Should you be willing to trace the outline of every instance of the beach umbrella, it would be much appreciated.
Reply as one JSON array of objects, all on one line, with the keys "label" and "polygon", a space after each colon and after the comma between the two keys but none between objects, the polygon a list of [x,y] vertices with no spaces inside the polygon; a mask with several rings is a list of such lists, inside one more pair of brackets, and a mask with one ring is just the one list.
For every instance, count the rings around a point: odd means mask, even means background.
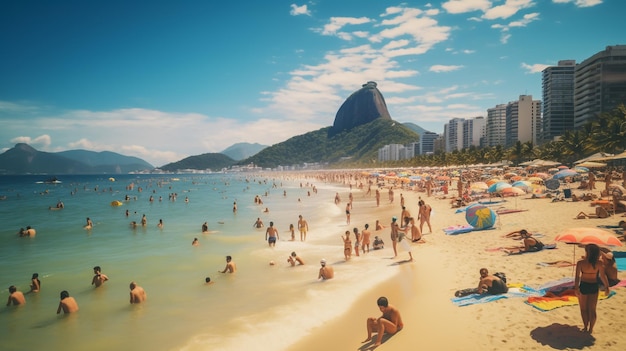
[{"label": "beach umbrella", "polygon": [[534,182],[542,182],[543,180],[542,178],[538,177],[531,177],[527,178],[527,181]]},{"label": "beach umbrella", "polygon": [[578,227],[576,228],[570,228],[563,231],[555,237],[555,241],[558,241],[567,243],[586,244],[593,243],[602,246],[624,246],[621,242],[613,233],[599,228],[583,227]]},{"label": "beach umbrella", "polygon": [[544,180],[550,177],[550,175],[546,173],[542,172],[540,172],[532,174],[532,177],[538,177]]},{"label": "beach umbrella", "polygon": [[466,212],[466,219],[469,224],[476,229],[480,230],[490,228],[495,224],[496,220],[496,214],[489,208],[483,205],[476,205],[467,207]]},{"label": "beach umbrella", "polygon": [[489,186],[484,182],[473,182],[470,187],[471,189],[476,190],[487,190]]},{"label": "beach umbrella", "polygon": [[569,169],[569,167],[564,165],[560,165],[562,166],[558,166],[557,169],[561,170],[565,169]]},{"label": "beach umbrella", "polygon": [[507,188],[504,188],[499,192],[504,195],[517,196],[526,194],[526,192],[522,189],[518,187],[511,187]]},{"label": "beach umbrella", "polygon": [[500,192],[505,188],[509,188],[513,187],[509,183],[502,181],[495,183],[490,186],[489,185],[488,192],[491,193],[495,193]]},{"label": "beach umbrella", "polygon": [[581,166],[577,166],[573,169],[577,172],[580,173],[585,173],[589,172],[589,169],[586,167]]},{"label": "beach umbrella", "polygon": [[554,174],[553,178],[556,179],[560,179],[568,177],[572,177],[577,175],[579,174],[575,171],[570,169],[564,169]]},{"label": "beach umbrella", "polygon": [[560,187],[560,183],[558,179],[548,179],[550,180],[546,180],[545,183],[546,188],[550,189],[551,190],[555,190],[559,188]]},{"label": "beach umbrella", "polygon": [[529,181],[525,181],[521,180],[513,183],[512,186],[513,187],[524,189],[527,189],[531,187],[532,185],[533,184]]},{"label": "beach umbrella", "polygon": [[591,161],[587,161],[579,164],[576,168],[584,167],[585,168],[600,168],[605,167],[608,165],[605,163]]},{"label": "beach umbrella", "polygon": [[490,186],[496,183],[501,182],[503,181],[501,179],[493,178],[488,180],[487,179],[486,183],[489,187]]}]

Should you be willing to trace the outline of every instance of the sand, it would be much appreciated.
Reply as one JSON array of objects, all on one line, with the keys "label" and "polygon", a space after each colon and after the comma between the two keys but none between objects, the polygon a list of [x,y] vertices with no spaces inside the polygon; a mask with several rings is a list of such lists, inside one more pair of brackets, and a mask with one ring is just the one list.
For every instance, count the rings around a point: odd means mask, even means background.
[{"label": "sand", "polygon": [[[307,336],[288,349],[293,351],[312,350],[372,350],[373,342],[361,343],[366,337],[365,321],[367,317],[381,315],[375,303],[378,296],[386,296],[401,312],[406,327],[394,336],[385,339],[379,350],[542,350],[563,349],[626,350],[626,334],[622,333],[626,310],[626,288],[616,288],[617,295],[597,303],[598,320],[592,335],[580,332],[582,322],[578,306],[567,306],[546,312],[542,312],[524,303],[524,298],[513,297],[487,303],[458,307],[450,301],[457,289],[473,287],[478,283],[479,268],[486,267],[492,272],[501,271],[506,272],[509,283],[523,283],[532,287],[566,277],[573,277],[573,267],[540,266],[539,262],[570,261],[583,254],[583,249],[559,242],[556,249],[520,255],[509,256],[501,251],[487,249],[515,245],[517,241],[501,237],[506,233],[521,229],[543,234],[542,243],[553,243],[558,232],[571,227],[595,227],[599,225],[615,225],[622,218],[620,214],[604,219],[573,219],[579,211],[594,212],[589,202],[553,201],[549,199],[529,199],[525,196],[507,199],[506,208],[528,210],[523,212],[500,215],[496,224],[497,229],[450,236],[443,233],[442,228],[457,224],[466,224],[464,213],[455,214],[456,209],[451,208],[449,199],[437,199],[415,191],[396,190],[395,204],[389,204],[386,191],[381,192],[381,207],[370,207],[367,213],[353,211],[352,223],[358,225],[379,218],[386,226],[389,218],[400,213],[399,194],[403,192],[407,209],[416,217],[418,196],[433,207],[432,234],[425,228],[425,244],[412,244],[414,262],[397,264],[397,273],[384,282],[358,295],[348,312],[335,320],[324,321]],[[374,197],[365,197],[356,190],[355,203],[361,208],[360,202],[375,202]],[[388,255],[393,256],[387,228],[382,233]],[[409,257],[401,249],[395,261],[403,261]],[[619,272],[620,279],[626,279],[624,272]],[[626,250],[623,246],[614,250]],[[583,192],[574,190],[574,195]]]}]

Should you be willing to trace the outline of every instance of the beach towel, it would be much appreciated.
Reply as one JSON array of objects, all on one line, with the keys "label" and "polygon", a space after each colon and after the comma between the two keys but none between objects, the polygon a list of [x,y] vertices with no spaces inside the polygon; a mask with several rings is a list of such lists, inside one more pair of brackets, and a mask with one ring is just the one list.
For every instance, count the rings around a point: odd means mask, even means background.
[{"label": "beach towel", "polygon": [[626,269],[626,252],[622,252],[614,251],[613,254],[617,265],[618,271],[625,271]]},{"label": "beach towel", "polygon": [[506,298],[517,297],[526,298],[532,296],[538,296],[541,292],[521,283],[508,283],[509,291],[505,294],[492,295],[486,294],[472,294],[460,297],[455,297],[451,299],[452,303],[460,307],[476,304],[486,303]]},{"label": "beach towel", "polygon": [[[566,295],[567,296],[548,297],[538,296],[534,296],[528,297],[525,303],[543,312],[550,311],[560,307],[578,305],[578,299],[576,296]],[[598,299],[603,300],[615,295],[615,291],[611,290],[608,296],[602,291],[599,294]]]}]

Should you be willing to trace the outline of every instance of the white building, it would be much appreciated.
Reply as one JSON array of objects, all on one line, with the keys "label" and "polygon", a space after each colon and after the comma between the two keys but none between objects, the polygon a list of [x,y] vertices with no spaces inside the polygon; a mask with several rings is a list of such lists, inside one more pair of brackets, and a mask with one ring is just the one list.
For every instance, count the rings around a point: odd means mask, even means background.
[{"label": "white building", "polygon": [[494,107],[487,110],[486,133],[486,145],[492,147],[498,145],[504,146],[506,138],[506,116],[507,104],[499,104]]},{"label": "white building", "polygon": [[536,145],[541,139],[541,100],[532,100],[532,95],[521,95],[518,101],[511,102],[507,105],[506,114],[506,134],[505,147],[511,147],[518,141],[523,143],[530,142]]}]

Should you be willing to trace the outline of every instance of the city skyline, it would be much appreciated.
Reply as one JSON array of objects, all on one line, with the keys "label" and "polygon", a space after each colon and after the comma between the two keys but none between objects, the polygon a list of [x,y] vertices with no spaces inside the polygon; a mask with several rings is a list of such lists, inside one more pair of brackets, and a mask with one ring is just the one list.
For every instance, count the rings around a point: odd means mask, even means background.
[{"label": "city skyline", "polygon": [[193,155],[220,151],[240,141],[272,145],[296,136],[332,125],[339,106],[366,81],[376,81],[394,121],[414,123],[429,131],[443,133],[443,125],[453,118],[487,117],[487,109],[519,99],[519,95],[532,95],[534,100],[542,100],[541,71],[563,59],[580,62],[611,45],[626,44],[626,36],[616,29],[626,4],[620,1],[584,0],[454,0],[415,4],[349,0],[338,2],[325,1],[219,2],[113,1],[103,4],[65,0],[53,3],[42,1],[8,4],[0,17],[1,76],[0,93],[0,148],[2,152],[21,141],[41,150],[54,152],[72,149],[105,150],[142,158],[157,167]]}]

